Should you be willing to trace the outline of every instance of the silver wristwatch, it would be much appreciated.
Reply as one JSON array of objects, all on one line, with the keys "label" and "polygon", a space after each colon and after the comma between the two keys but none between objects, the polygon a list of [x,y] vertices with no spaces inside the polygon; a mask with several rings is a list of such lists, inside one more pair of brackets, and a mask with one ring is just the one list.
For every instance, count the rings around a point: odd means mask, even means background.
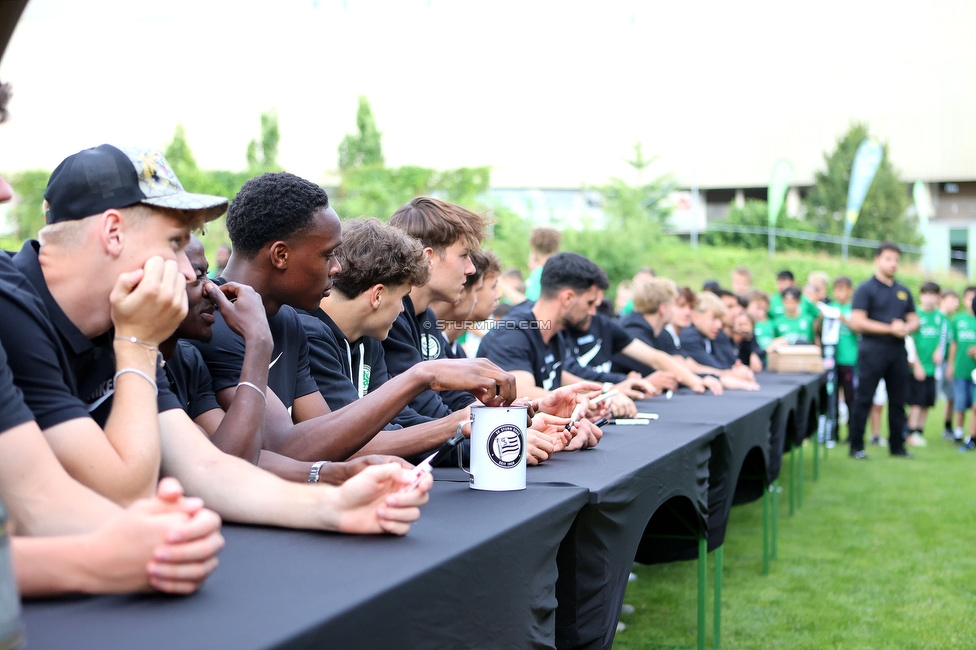
[{"label": "silver wristwatch", "polygon": [[324,464],[330,462],[323,460],[315,462],[311,467],[307,479],[307,483],[317,483],[319,480],[319,475],[321,468]]}]

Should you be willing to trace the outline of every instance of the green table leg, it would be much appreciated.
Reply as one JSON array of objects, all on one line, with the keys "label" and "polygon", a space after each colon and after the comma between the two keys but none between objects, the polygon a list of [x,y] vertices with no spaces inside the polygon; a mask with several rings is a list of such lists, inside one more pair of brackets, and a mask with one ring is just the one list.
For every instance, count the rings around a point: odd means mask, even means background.
[{"label": "green table leg", "polygon": [[705,618],[706,600],[706,580],[707,550],[707,536],[703,535],[699,537],[698,578],[698,646],[699,650],[705,650],[705,632],[706,622]]},{"label": "green table leg", "polygon": [[721,546],[715,550],[715,574],[714,597],[713,638],[713,648],[717,649],[720,648],[721,629],[721,612],[722,594],[721,596],[724,547]]},{"label": "green table leg", "polygon": [[772,498],[772,493],[775,484],[770,484],[764,492],[763,497],[763,562],[762,575],[768,575],[770,567],[770,519],[771,515],[770,508],[770,502]]},{"label": "green table leg", "polygon": [[774,488],[772,498],[772,523],[771,546],[771,559],[775,560],[778,559],[778,524],[779,502],[780,487],[778,477],[774,483]]},{"label": "green table leg", "polygon": [[813,472],[812,476],[814,481],[817,481],[819,477],[819,454],[822,443],[818,441],[814,441],[813,455]]},{"label": "green table leg", "polygon": [[796,505],[797,509],[802,508],[803,477],[803,463],[804,447],[802,443],[799,447],[798,458],[796,490]]},{"label": "green table leg", "polygon": [[796,445],[794,444],[790,451],[790,466],[791,470],[789,487],[790,491],[789,500],[789,515],[793,517],[796,506],[796,477],[797,473],[796,462]]}]

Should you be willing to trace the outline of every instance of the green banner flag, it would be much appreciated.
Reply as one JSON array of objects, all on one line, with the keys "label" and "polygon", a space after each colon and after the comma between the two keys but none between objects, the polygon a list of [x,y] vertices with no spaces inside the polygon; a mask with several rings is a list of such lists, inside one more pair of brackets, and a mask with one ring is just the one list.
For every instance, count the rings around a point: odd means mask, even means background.
[{"label": "green banner flag", "polygon": [[855,224],[864,201],[874,177],[883,159],[883,148],[876,138],[866,138],[858,147],[851,171],[845,220],[845,235],[849,236]]}]

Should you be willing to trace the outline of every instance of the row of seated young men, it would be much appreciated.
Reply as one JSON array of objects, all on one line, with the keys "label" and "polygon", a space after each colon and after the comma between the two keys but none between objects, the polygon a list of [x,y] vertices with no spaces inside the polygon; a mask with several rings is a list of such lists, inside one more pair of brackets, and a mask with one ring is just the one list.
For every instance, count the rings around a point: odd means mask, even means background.
[{"label": "row of seated young men", "polygon": [[[21,594],[38,595],[68,591],[102,593],[152,588],[181,594],[196,590],[217,565],[221,521],[363,533],[405,534],[428,498],[429,476],[412,488],[411,462],[440,447],[469,416],[471,405],[531,404],[526,440],[528,464],[544,463],[553,453],[595,446],[602,435],[594,420],[636,411],[632,400],[687,386],[697,392],[756,387],[749,367],[718,359],[724,348],[716,344],[722,306],[703,293],[678,340],[691,362],[657,349],[674,293],[672,286],[651,284],[642,317],[654,337],[632,336],[594,312],[608,281],[601,269],[581,255],[562,252],[545,264],[540,300],[517,307],[486,334],[475,359],[458,359],[457,335],[494,308],[498,263],[481,246],[486,226],[479,214],[427,196],[413,200],[384,224],[373,218],[340,222],[323,189],[288,173],[266,174],[246,182],[226,213],[233,253],[220,277],[210,282],[202,247],[189,233],[227,210],[227,199],[186,193],[160,153],[105,145],[70,156],[53,172],[45,194],[46,227],[19,252],[0,256],[0,397],[6,405],[0,424],[0,492],[10,514],[14,565]],[[589,399],[616,386],[622,391],[613,404],[589,405]],[[615,374],[605,356],[633,367]],[[578,403],[587,415],[566,428]]]}]

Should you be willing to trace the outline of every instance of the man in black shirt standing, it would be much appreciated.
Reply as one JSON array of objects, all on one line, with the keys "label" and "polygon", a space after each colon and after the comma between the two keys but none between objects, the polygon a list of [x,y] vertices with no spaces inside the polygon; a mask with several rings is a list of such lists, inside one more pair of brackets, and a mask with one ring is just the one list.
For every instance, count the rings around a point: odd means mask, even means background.
[{"label": "man in black shirt standing", "polygon": [[888,391],[889,447],[892,456],[911,458],[904,445],[905,405],[910,373],[905,346],[905,337],[918,329],[919,321],[910,290],[894,280],[900,259],[901,249],[893,243],[883,242],[876,250],[874,258],[876,272],[873,277],[859,285],[854,294],[849,327],[861,335],[858,351],[858,382],[855,392],[855,403],[850,426],[850,457],[857,459],[866,459],[863,437],[866,422],[879,381],[884,378]]}]

